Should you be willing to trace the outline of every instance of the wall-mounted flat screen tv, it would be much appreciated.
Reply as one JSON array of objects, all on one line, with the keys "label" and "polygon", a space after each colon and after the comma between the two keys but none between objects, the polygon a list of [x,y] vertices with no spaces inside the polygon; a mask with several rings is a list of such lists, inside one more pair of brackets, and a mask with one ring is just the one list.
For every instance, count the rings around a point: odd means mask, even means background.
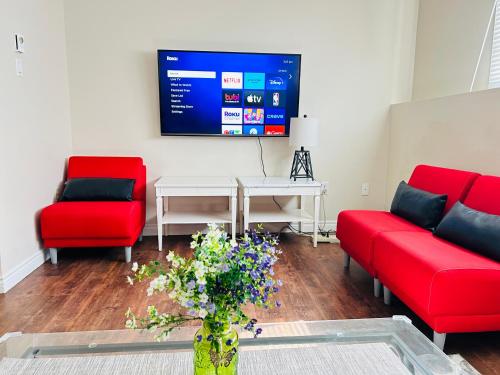
[{"label": "wall-mounted flat screen tv", "polygon": [[289,135],[290,117],[298,117],[301,54],[220,52],[170,50],[158,50],[159,95],[160,101],[161,135],[194,135],[240,137],[264,136],[275,137],[285,137]]}]

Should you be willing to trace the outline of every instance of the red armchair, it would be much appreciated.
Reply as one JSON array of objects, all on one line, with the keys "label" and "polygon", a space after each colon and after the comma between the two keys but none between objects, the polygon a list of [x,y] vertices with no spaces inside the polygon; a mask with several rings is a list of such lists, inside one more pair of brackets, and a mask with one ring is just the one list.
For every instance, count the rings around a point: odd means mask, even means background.
[{"label": "red armchair", "polygon": [[110,247],[121,246],[125,247],[125,262],[131,262],[131,250],[134,243],[141,237],[145,222],[145,216],[146,168],[143,164],[142,158],[136,157],[110,157],[74,156],[69,158],[67,175],[67,179],[91,177],[126,178],[135,179],[132,201],[111,201],[57,202],[43,209],[41,213],[41,231],[44,247],[49,249],[52,263],[57,265],[57,249],[69,247]]}]

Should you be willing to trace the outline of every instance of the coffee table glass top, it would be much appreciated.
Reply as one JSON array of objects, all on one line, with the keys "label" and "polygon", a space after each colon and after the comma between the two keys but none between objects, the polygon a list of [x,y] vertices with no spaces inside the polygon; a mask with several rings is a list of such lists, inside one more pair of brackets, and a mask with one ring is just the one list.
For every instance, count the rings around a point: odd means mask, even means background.
[{"label": "coffee table glass top", "polygon": [[[452,361],[417,329],[412,325],[410,320],[403,316],[395,316],[391,318],[324,321],[275,323],[259,324],[263,329],[262,336],[255,340],[248,332],[240,332],[240,352],[263,349],[286,349],[302,347],[323,347],[327,345],[344,345],[378,343],[386,344],[411,374],[468,374]],[[0,344],[0,358],[39,358],[85,356],[104,356],[108,355],[192,351],[192,341],[197,328],[189,326],[181,328],[173,332],[166,342],[156,342],[153,338],[154,334],[149,332],[124,330],[25,334],[18,333],[5,335]]]}]

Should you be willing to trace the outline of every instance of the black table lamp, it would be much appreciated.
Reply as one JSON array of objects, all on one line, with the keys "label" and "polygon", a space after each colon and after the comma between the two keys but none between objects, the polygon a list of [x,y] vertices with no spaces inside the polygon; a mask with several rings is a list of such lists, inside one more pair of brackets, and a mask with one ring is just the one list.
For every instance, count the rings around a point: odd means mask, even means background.
[{"label": "black table lamp", "polygon": [[298,118],[291,118],[289,142],[290,146],[296,147],[300,147],[300,151],[296,149],[290,175],[290,179],[295,181],[299,178],[314,179],[313,174],[310,152],[304,149],[304,147],[313,147],[319,145],[319,121],[314,118],[310,118],[304,115],[304,117]]}]

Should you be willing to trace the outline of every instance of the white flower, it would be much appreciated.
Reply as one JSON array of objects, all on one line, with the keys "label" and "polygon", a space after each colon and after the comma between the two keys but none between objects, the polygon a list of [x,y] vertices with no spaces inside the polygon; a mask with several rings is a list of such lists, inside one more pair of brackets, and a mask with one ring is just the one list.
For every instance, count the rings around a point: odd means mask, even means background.
[{"label": "white flower", "polygon": [[207,294],[203,293],[204,294],[201,294],[199,298],[200,302],[205,303],[209,302],[208,301],[208,297]]},{"label": "white flower", "polygon": [[180,265],[178,260],[174,259],[173,261],[172,259],[172,265],[174,268],[178,268],[179,266]]},{"label": "white flower", "polygon": [[199,280],[203,278],[205,274],[205,272],[203,268],[198,268],[197,270],[196,268],[195,275],[198,280]]},{"label": "white flower", "polygon": [[167,261],[171,262],[174,258],[175,254],[173,251],[169,251],[168,255],[166,257]]},{"label": "white flower", "polygon": [[207,310],[203,309],[199,309],[201,310],[198,312],[199,317],[203,319],[205,318],[208,313]]},{"label": "white flower", "polygon": [[175,299],[177,296],[176,290],[175,292],[174,290],[169,293],[169,297],[172,299]]},{"label": "white flower", "polygon": [[190,247],[191,249],[195,249],[197,246],[197,241],[193,241],[190,243]]},{"label": "white flower", "polygon": [[133,279],[129,276],[127,276],[127,281],[130,285],[134,285]]},{"label": "white flower", "polygon": [[237,245],[237,241],[233,239],[231,239],[230,243],[231,247],[236,247]]},{"label": "white flower", "polygon": [[135,272],[137,271],[139,267],[137,262],[134,262],[132,266],[132,271]]},{"label": "white flower", "polygon": [[155,290],[151,287],[148,287],[147,290],[147,296],[149,296],[149,297],[153,295],[154,291]]}]

